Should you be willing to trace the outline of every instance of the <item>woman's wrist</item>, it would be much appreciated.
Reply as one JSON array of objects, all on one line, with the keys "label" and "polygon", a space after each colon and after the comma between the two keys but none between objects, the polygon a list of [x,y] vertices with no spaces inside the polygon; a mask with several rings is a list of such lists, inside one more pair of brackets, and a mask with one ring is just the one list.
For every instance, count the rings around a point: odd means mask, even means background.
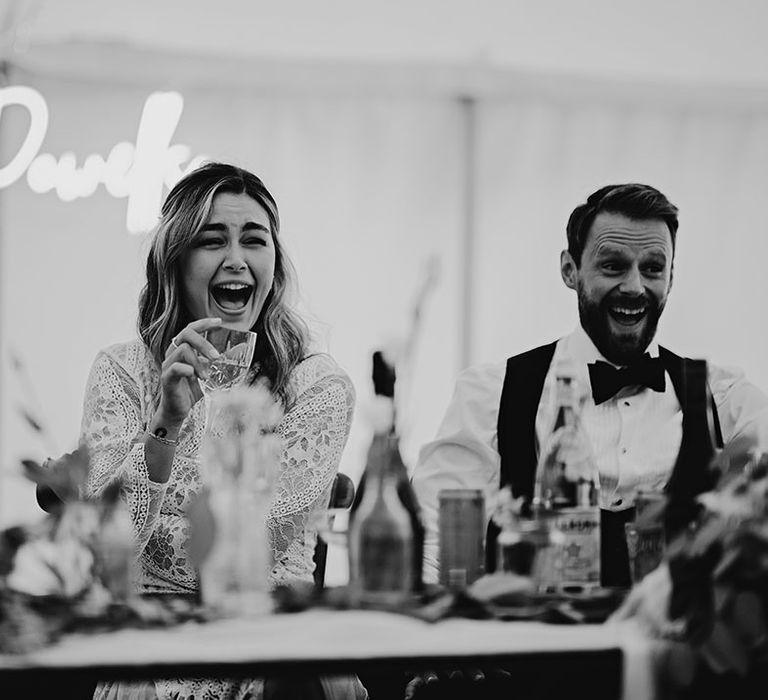
[{"label": "woman's wrist", "polygon": [[168,436],[168,431],[162,426],[160,426],[154,430],[150,428],[147,431],[147,436],[158,443],[162,445],[175,448],[178,443],[178,431],[176,436],[172,437]]},{"label": "woman's wrist", "polygon": [[155,415],[147,427],[147,432],[156,438],[161,438],[168,441],[176,442],[178,437],[183,420],[180,420],[167,416],[161,407]]}]

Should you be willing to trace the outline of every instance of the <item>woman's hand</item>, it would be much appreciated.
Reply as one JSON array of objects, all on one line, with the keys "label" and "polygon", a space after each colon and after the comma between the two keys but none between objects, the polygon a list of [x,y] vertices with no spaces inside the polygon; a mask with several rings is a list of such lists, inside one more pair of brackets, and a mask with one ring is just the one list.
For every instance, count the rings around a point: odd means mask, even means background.
[{"label": "woman's hand", "polygon": [[197,379],[206,379],[209,369],[210,361],[218,357],[219,353],[201,334],[206,330],[221,324],[221,318],[203,318],[190,323],[176,335],[167,349],[161,371],[161,397],[153,427],[162,427],[169,433],[180,426],[193,406],[203,396]]}]

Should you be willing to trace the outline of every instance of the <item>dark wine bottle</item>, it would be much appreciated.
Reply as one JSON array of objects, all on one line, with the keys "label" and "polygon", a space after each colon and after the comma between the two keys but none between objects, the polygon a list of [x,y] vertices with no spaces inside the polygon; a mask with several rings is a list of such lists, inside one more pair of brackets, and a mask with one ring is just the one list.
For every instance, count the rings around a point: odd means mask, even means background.
[{"label": "dark wine bottle", "polygon": [[398,491],[398,475],[397,462],[393,457],[397,452],[391,436],[376,434],[372,442],[364,475],[366,487],[350,517],[348,547],[349,555],[351,600],[355,605],[378,607],[395,607],[408,602],[412,594],[412,573],[414,540],[409,513],[401,501]]},{"label": "dark wine bottle", "polygon": [[376,399],[379,403],[380,415],[376,423],[365,469],[358,484],[350,516],[350,532],[354,523],[357,512],[365,496],[371,465],[385,451],[390,469],[396,481],[396,489],[400,501],[408,513],[413,542],[411,570],[411,590],[417,593],[423,589],[423,580],[422,576],[424,537],[425,531],[417,498],[411,484],[410,478],[399,449],[399,440],[395,426],[395,412],[394,395],[396,378],[394,369],[384,358],[383,354],[378,351],[373,354],[373,368],[372,375]]},{"label": "dark wine bottle", "polygon": [[666,506],[664,516],[664,525],[667,538],[671,538],[683,531],[695,519],[700,508],[696,500],[698,495],[713,488],[719,478],[714,467],[717,453],[715,418],[713,410],[713,401],[708,382],[708,369],[706,360],[688,360],[683,361],[680,390],[683,415],[682,425],[683,435],[677,459],[666,489]]}]

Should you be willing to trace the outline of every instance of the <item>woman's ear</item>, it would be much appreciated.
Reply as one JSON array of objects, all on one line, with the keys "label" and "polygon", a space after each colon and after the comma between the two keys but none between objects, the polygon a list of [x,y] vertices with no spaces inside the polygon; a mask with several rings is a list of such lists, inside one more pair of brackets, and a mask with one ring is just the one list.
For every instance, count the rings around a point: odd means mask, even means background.
[{"label": "woman's ear", "polygon": [[565,285],[571,289],[577,289],[577,283],[578,269],[576,264],[571,255],[567,250],[562,250],[560,258],[561,276]]}]

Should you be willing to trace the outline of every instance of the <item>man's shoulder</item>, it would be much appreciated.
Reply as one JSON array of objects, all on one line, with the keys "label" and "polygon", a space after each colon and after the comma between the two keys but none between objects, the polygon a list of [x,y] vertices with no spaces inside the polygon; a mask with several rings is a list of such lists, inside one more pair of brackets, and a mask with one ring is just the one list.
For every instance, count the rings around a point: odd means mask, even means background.
[{"label": "man's shoulder", "polygon": [[506,369],[506,360],[501,361],[480,363],[466,367],[459,372],[456,380],[457,384],[471,384],[479,382],[503,380]]},{"label": "man's shoulder", "polygon": [[522,363],[538,359],[548,364],[552,357],[556,346],[559,341],[554,341],[550,343],[526,350],[499,361],[494,362],[480,363],[467,367],[458,374],[457,382],[468,383],[483,382],[481,381],[503,382],[509,362]]},{"label": "man's shoulder", "polygon": [[509,364],[510,362],[523,363],[529,361],[540,360],[548,363],[552,358],[559,340],[534,347],[511,356],[507,360],[505,364]]},{"label": "man's shoulder", "polygon": [[740,368],[734,365],[729,365],[716,363],[702,356],[698,357],[692,354],[679,354],[664,345],[660,344],[658,346],[660,355],[666,355],[675,360],[687,361],[694,360],[706,360],[708,378],[710,385],[728,386],[740,381],[745,381],[746,377],[745,372]]}]

